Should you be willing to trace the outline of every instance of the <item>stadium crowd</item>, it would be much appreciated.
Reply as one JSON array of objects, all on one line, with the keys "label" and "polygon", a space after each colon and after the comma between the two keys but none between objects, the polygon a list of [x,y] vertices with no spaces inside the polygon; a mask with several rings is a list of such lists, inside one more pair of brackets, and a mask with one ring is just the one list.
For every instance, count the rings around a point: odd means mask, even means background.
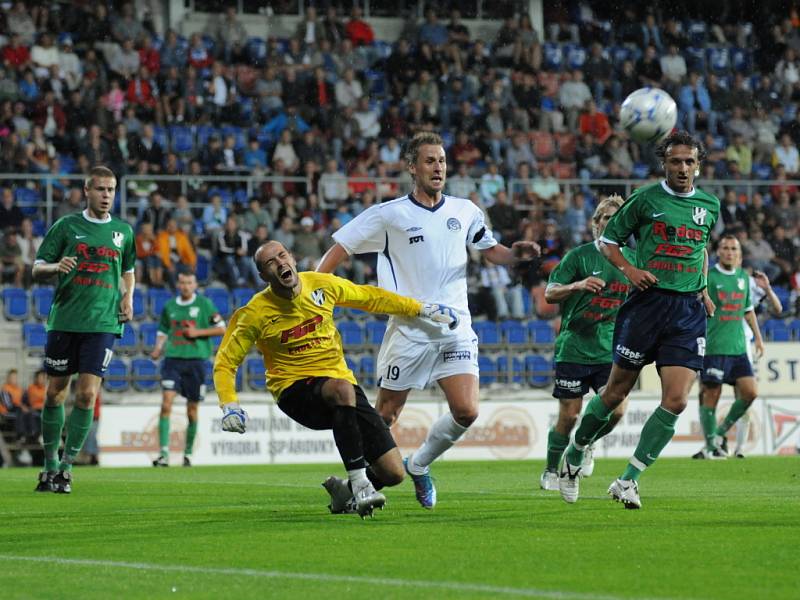
[{"label": "stadium crowd", "polygon": [[[589,220],[599,198],[624,190],[623,179],[646,179],[659,170],[651,149],[631,142],[618,124],[619,105],[628,93],[646,84],[664,87],[679,104],[679,126],[701,136],[710,151],[699,184],[722,199],[723,215],[715,234],[733,231],[743,244],[746,264],[767,273],[773,283],[796,290],[800,287],[800,189],[794,179],[800,175],[800,16],[796,9],[745,16],[734,1],[718,3],[713,23],[702,7],[627,6],[611,26],[607,3],[574,2],[570,10],[548,7],[542,40],[526,15],[509,15],[491,41],[476,38],[455,9],[446,16],[429,7],[421,23],[409,18],[398,40],[380,40],[357,6],[345,17],[334,5],[323,11],[309,6],[291,38],[250,37],[234,7],[210,21],[206,30],[181,34],[138,19],[130,2],[109,10],[108,4],[16,2],[0,14],[0,172],[45,174],[54,191],[53,219],[82,208],[81,182],[63,177],[87,172],[92,164],[107,164],[119,175],[138,175],[128,182],[128,218],[136,225],[139,279],[153,286],[173,286],[180,268],[197,269],[198,252],[210,255],[216,276],[230,286],[261,286],[250,257],[263,240],[276,239],[295,252],[301,269],[312,268],[331,243],[331,233],[375,202],[402,194],[408,188],[401,146],[420,129],[441,131],[449,147],[448,193],[470,198],[485,211],[494,231],[506,244],[519,239],[537,240],[544,250],[540,268],[517,273],[476,260],[472,266],[476,310],[493,318],[526,317],[522,299],[525,287],[542,299],[541,281],[570,247],[591,240]],[[21,189],[8,185],[0,196],[0,259],[5,283],[30,286],[30,267],[45,224],[43,211],[20,208]],[[208,175],[269,175],[249,196],[236,184],[203,180]],[[372,276],[370,262],[347,262],[347,276],[362,284]],[[186,182],[148,179],[154,175],[191,176]],[[554,313],[541,302],[534,302],[540,317]],[[740,183],[751,179],[764,180],[763,186]],[[578,177],[580,185],[561,182]]]}]

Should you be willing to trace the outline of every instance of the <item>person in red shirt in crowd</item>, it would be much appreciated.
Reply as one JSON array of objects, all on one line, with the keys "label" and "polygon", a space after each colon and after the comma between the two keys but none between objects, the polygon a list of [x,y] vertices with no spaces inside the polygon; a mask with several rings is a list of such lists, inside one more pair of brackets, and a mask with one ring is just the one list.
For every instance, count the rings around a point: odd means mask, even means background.
[{"label": "person in red shirt in crowd", "polygon": [[199,70],[209,69],[215,60],[204,44],[202,37],[199,33],[193,33],[190,38],[190,45],[188,53],[188,61],[189,65]]},{"label": "person in red shirt in crowd", "polygon": [[352,7],[351,14],[351,18],[345,26],[345,33],[355,47],[366,45],[371,45],[374,41],[375,37],[373,29],[367,22],[362,19],[362,10],[357,4]]},{"label": "person in red shirt in crowd", "polygon": [[782,192],[786,192],[791,196],[798,192],[798,188],[795,184],[787,182],[786,168],[779,163],[775,168],[773,177],[775,182],[769,189],[773,201],[777,200]]},{"label": "person in red shirt in crowd", "polygon": [[67,124],[66,116],[62,106],[56,99],[55,93],[51,90],[48,90],[34,108],[32,120],[34,124],[42,127],[46,136],[53,136],[59,130],[63,130]]},{"label": "person in red shirt in crowd", "polygon": [[454,164],[463,163],[472,168],[482,157],[482,153],[470,139],[466,131],[459,131],[457,135],[456,140],[451,149],[451,154]]},{"label": "person in red shirt in crowd", "polygon": [[2,51],[2,55],[3,63],[7,68],[22,72],[30,66],[30,53],[29,48],[25,46],[22,42],[20,35],[16,34],[11,36],[9,44],[4,47]]},{"label": "person in red shirt in crowd", "polygon": [[152,39],[149,34],[143,34],[140,39],[138,52],[140,59],[140,65],[147,67],[152,76],[157,76],[160,71],[160,53],[152,45]]},{"label": "person in red shirt in crowd", "polygon": [[151,120],[155,119],[158,123],[162,123],[161,114],[161,108],[150,75],[149,69],[145,66],[141,66],[136,77],[132,78],[128,85],[126,93],[126,98],[128,105],[135,108],[137,117]]},{"label": "person in red shirt in crowd", "polygon": [[598,111],[594,100],[587,100],[585,106],[584,112],[580,115],[579,122],[579,128],[581,134],[591,133],[601,146],[610,137],[612,130],[607,115]]}]

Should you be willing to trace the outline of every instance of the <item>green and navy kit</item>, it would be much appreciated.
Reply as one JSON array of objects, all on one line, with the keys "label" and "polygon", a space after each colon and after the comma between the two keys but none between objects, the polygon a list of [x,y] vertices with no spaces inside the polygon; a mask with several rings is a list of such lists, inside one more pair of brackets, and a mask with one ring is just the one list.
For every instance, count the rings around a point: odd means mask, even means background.
[{"label": "green and navy kit", "polygon": [[46,234],[36,256],[36,262],[55,263],[67,256],[77,257],[77,266],[66,274],[59,274],[54,296],[47,323],[47,331],[81,332],[122,334],[123,326],[118,316],[121,297],[120,282],[121,274],[134,271],[135,261],[135,238],[131,226],[126,222],[109,215],[106,220],[93,219],[85,211],[67,215],[58,220]]},{"label": "green and navy kit", "polygon": [[703,275],[704,251],[713,228],[719,216],[720,204],[716,197],[697,188],[688,193],[673,192],[664,181],[637,189],[608,223],[600,240],[623,246],[632,234],[637,242],[634,266],[653,273],[659,280],[655,287],[660,289],[685,293],[699,292],[707,286]]},{"label": "green and navy kit", "polygon": [[210,299],[195,293],[190,300],[184,301],[179,298],[174,298],[168,301],[162,310],[157,331],[167,337],[164,356],[168,358],[195,360],[206,360],[212,355],[212,337],[186,338],[183,332],[188,328],[202,329],[210,327],[223,327],[224,323],[218,309]]},{"label": "green and navy kit", "polygon": [[[601,254],[595,243],[591,242],[570,250],[551,273],[548,283],[566,285],[593,276],[603,280],[607,285],[597,294],[587,291],[573,293],[561,302],[562,310],[561,329],[555,344],[555,361],[583,364],[606,364],[611,362],[612,339],[617,311],[626,298],[630,285],[624,275]],[[633,250],[622,248],[623,254],[629,261],[633,261]]]},{"label": "green and navy kit", "polygon": [[716,307],[715,314],[707,318],[707,334],[706,355],[746,355],[747,349],[744,330],[742,324],[745,313],[753,309],[750,296],[749,275],[740,268],[727,271],[718,264],[708,272],[708,293]]}]

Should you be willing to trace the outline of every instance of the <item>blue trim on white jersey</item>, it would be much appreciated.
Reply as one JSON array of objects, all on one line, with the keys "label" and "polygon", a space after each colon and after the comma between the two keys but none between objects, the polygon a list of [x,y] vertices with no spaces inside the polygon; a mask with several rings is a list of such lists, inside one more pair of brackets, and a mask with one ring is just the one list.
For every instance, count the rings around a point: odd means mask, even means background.
[{"label": "blue trim on white jersey", "polygon": [[398,288],[397,280],[393,264],[391,257],[389,253],[389,236],[387,231],[385,237],[386,242],[384,247],[383,254],[386,258],[390,267],[396,291]]},{"label": "blue trim on white jersey", "polygon": [[435,212],[444,205],[446,197],[443,193],[441,199],[435,206],[431,207],[426,206],[417,201],[412,192],[406,196],[413,204],[430,212]]}]

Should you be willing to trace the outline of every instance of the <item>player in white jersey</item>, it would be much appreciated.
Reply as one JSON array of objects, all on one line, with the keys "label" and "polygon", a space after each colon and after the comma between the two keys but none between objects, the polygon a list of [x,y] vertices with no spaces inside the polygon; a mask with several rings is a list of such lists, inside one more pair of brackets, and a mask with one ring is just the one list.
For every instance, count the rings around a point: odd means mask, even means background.
[{"label": "player in white jersey", "polygon": [[[749,282],[751,303],[755,308],[766,298],[769,311],[772,315],[777,316],[781,314],[783,310],[782,304],[780,300],[772,289],[768,278],[762,271],[754,271],[749,277]],[[748,412],[736,422],[736,446],[733,454],[738,458],[744,458],[743,450],[747,440],[750,422]],[[744,330],[748,357],[751,363],[755,364],[756,357],[753,348],[754,334],[746,320],[742,321]]]},{"label": "player in white jersey", "polygon": [[405,459],[406,469],[414,482],[417,499],[424,508],[433,508],[436,502],[436,491],[429,473],[429,465],[457,441],[478,416],[478,341],[472,329],[467,300],[467,279],[468,249],[480,250],[492,263],[509,265],[529,260],[539,255],[539,246],[532,242],[515,242],[510,248],[497,242],[485,223],[483,212],[469,200],[443,195],[447,168],[442,138],[432,132],[419,132],[408,143],[404,157],[415,184],[412,193],[388,202],[370,207],[334,234],[335,245],[325,254],[317,270],[330,273],[351,254],[378,252],[378,283],[380,287],[426,302],[430,297],[446,303],[460,314],[460,326],[454,331],[395,317],[390,320],[377,360],[379,390],[376,409],[390,426],[397,420],[411,389],[421,389],[435,380],[446,395],[450,411],[433,424],[422,447]]}]

